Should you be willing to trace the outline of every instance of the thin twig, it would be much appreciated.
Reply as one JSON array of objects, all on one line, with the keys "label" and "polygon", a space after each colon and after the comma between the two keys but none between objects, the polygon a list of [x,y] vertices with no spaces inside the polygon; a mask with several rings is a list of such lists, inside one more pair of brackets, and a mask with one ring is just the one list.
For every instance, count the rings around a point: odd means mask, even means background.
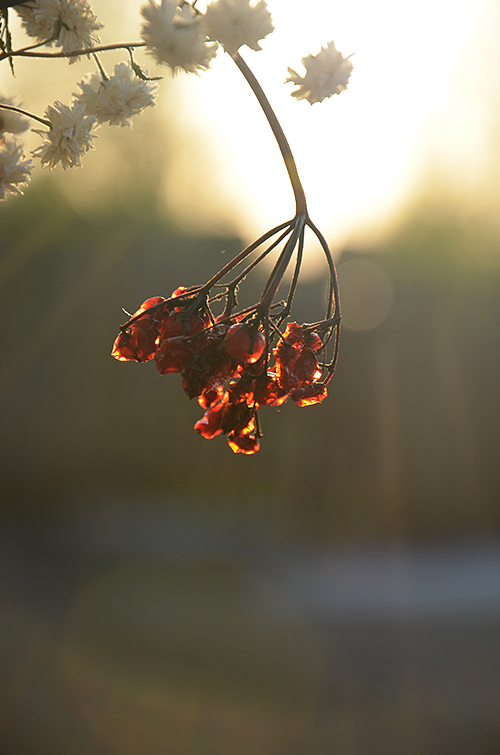
[{"label": "thin twig", "polygon": [[274,298],[289,264],[297,243],[307,219],[307,215],[300,214],[296,216],[293,232],[284,247],[264,288],[260,302],[260,308],[263,314],[266,315]]},{"label": "thin twig", "polygon": [[66,58],[82,56],[86,55],[89,56],[95,53],[112,50],[124,49],[128,50],[146,46],[146,42],[134,42],[130,43],[116,43],[96,46],[75,51],[67,52],[62,51],[56,52],[34,52],[32,51],[37,45],[22,49],[0,54],[0,61],[6,58],[17,57],[52,58]]},{"label": "thin twig", "polygon": [[303,228],[299,239],[296,261],[293,275],[285,306],[278,320],[278,325],[282,323],[290,313],[295,292],[297,287],[301,266],[303,256],[304,244],[305,228]]},{"label": "thin twig", "polygon": [[324,236],[308,217],[306,222],[318,239],[324,251],[329,269],[329,291],[326,318],[327,320],[332,314],[332,304],[335,304],[334,310],[336,314],[340,316],[340,300],[338,286],[338,281],[336,269],[331,252]]},{"label": "thin twig", "polygon": [[13,106],[2,103],[0,103],[0,108],[3,109],[12,111],[23,115],[29,118],[37,121],[46,126],[50,128],[51,124],[49,120],[41,118],[23,109]]},{"label": "thin twig", "polygon": [[250,264],[234,279],[227,284],[228,288],[234,287],[238,285],[249,273],[256,266],[272,251],[273,251],[290,232],[288,227],[281,235],[277,240],[276,240]]},{"label": "thin twig", "polygon": [[290,220],[277,226],[264,234],[243,250],[232,260],[228,263],[202,287],[204,290],[208,291],[224,277],[229,272],[235,267],[257,248],[271,237],[285,228],[291,227],[294,221]]},{"label": "thin twig", "polygon": [[294,193],[296,205],[296,214],[307,214],[306,200],[303,188],[301,184],[294,158],[288,142],[281,126],[260,84],[249,67],[237,51],[232,57],[235,63],[247,81],[256,97],[267,119],[275,137],[282,155],[292,186]]}]

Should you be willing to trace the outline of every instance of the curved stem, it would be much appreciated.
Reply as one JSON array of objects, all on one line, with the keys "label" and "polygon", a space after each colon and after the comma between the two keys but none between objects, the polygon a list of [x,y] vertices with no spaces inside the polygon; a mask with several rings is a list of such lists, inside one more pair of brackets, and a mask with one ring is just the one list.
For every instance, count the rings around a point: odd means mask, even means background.
[{"label": "curved stem", "polygon": [[338,287],[338,281],[336,269],[331,252],[324,236],[309,218],[308,218],[306,222],[318,239],[324,251],[329,270],[329,289],[327,310],[326,315],[326,319],[330,318],[332,314],[332,303],[334,303],[334,309],[335,315],[340,316],[340,299]]},{"label": "curved stem", "polygon": [[108,77],[97,55],[95,53],[91,56],[93,57],[96,64],[102,77],[103,81],[109,81]]},{"label": "curved stem", "polygon": [[324,382],[327,384],[332,378],[336,368],[339,353],[341,326],[341,318],[340,299],[338,287],[338,280],[335,265],[329,248],[325,238],[316,226],[308,219],[307,223],[318,239],[325,253],[329,269],[329,291],[326,320],[330,319],[332,312],[332,303],[334,303],[334,316],[335,323],[332,327],[335,329],[334,350],[333,356],[328,369],[328,373]]},{"label": "curved stem", "polygon": [[264,288],[260,302],[259,308],[263,316],[267,316],[273,301],[290,261],[307,219],[307,214],[299,214],[296,218],[293,231],[286,243],[272,271]]},{"label": "curved stem", "polygon": [[270,238],[284,229],[292,226],[293,221],[287,221],[272,229],[264,234],[238,254],[228,263],[201,288],[205,291],[208,291],[222,279],[222,278],[242,261],[257,248],[264,243]]},{"label": "curved stem", "polygon": [[261,106],[272,130],[277,142],[283,158],[290,180],[294,194],[296,205],[296,213],[307,215],[306,201],[304,191],[300,181],[295,161],[289,145],[282,128],[269,102],[258,81],[251,70],[238,52],[231,56],[232,58],[247,81]]},{"label": "curved stem", "polygon": [[290,232],[288,226],[285,231],[266,249],[235,278],[227,284],[228,288],[238,286],[243,279],[267,256],[273,251]]},{"label": "curved stem", "polygon": [[305,230],[305,225],[301,232],[298,244],[296,261],[293,275],[285,305],[285,307],[281,313],[278,320],[278,326],[287,318],[290,313],[298,282],[303,257]]},{"label": "curved stem", "polygon": [[0,102],[0,109],[10,110],[11,111],[16,112],[25,116],[29,118],[37,121],[46,126],[50,128],[51,124],[49,120],[41,118],[29,112],[17,107],[4,104]]}]

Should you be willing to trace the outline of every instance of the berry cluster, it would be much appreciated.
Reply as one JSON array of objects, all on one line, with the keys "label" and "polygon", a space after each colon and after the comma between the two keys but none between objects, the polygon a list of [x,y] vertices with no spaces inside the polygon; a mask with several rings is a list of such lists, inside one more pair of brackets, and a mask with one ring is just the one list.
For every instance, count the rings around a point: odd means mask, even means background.
[{"label": "berry cluster", "polygon": [[207,440],[226,433],[230,448],[236,453],[252,454],[259,450],[261,433],[257,409],[262,405],[279,406],[290,398],[300,406],[312,405],[326,399],[327,389],[325,382],[321,382],[322,369],[315,354],[324,347],[324,341],[311,327],[289,322],[283,335],[270,320],[260,318],[256,308],[235,315],[214,317],[205,300],[201,302],[196,290],[179,287],[169,299],[154,297],[146,300],[122,328],[113,345],[112,356],[121,361],[145,362],[154,359],[160,374],[181,373],[183,390],[190,398],[197,397],[200,405],[205,411],[204,415],[195,425],[195,430]]}]

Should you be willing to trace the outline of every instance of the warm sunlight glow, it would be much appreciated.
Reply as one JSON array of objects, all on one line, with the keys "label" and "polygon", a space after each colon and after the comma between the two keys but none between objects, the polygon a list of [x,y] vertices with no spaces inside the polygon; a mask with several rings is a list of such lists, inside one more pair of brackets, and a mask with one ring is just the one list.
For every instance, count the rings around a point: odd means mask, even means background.
[{"label": "warm sunlight glow", "polygon": [[[290,142],[304,187],[311,216],[338,252],[347,245],[368,246],[376,241],[437,166],[454,187],[471,187],[473,174],[487,161],[483,127],[495,105],[488,89],[488,72],[494,65],[496,38],[485,42],[499,23],[496,0],[423,0],[417,5],[396,0],[353,0],[333,4],[330,0],[268,0],[276,28],[262,43],[262,51],[240,50],[266,92]],[[254,96],[229,56],[220,51],[210,70],[199,76],[180,74],[172,78],[167,68],[157,67],[151,57],[138,50],[137,57],[155,75],[163,75],[157,107],[137,118],[132,135],[128,129],[101,130],[97,149],[85,156],[86,170],[53,173],[76,208],[101,206],[114,198],[117,202],[131,184],[147,187],[179,225],[198,232],[238,233],[246,241],[293,215],[293,196],[275,141]],[[39,61],[37,78],[33,80],[31,61],[18,60],[14,80],[5,66],[0,79],[0,91],[7,95],[21,91],[32,111],[42,113],[49,100],[69,101],[79,79],[94,67],[85,57],[76,65]],[[284,82],[289,66],[302,73],[301,57],[316,52],[331,39],[345,56],[352,55],[354,68],[347,90],[316,105],[290,97],[293,86]],[[95,0],[93,4],[110,38],[138,38],[141,1],[116,2]],[[321,257],[319,248],[307,249],[305,269]],[[108,69],[123,58],[123,51],[104,57]],[[38,146],[40,138],[32,133],[27,140],[28,149]],[[14,16],[13,31],[20,31]]]},{"label": "warm sunlight glow", "polygon": [[[258,76],[285,130],[296,159],[308,199],[311,215],[339,248],[350,241],[365,244],[384,227],[393,212],[406,202],[426,170],[435,135],[433,125],[452,103],[461,67],[482,25],[488,1],[423,0],[417,6],[397,0],[354,0],[342,3],[317,0],[313,9],[300,0],[274,0],[269,3],[277,28],[263,43],[260,54],[243,48],[242,53]],[[219,55],[207,75],[183,78],[178,119],[183,118],[203,182],[194,187],[187,171],[176,170],[166,179],[167,197],[187,223],[217,224],[226,219],[248,238],[292,214],[293,199],[281,161],[264,117],[252,103],[252,95],[239,80],[239,74],[228,57]],[[346,92],[314,105],[290,97],[291,85],[283,85],[288,65],[300,71],[302,56],[315,52],[331,38],[344,55],[353,54],[354,70]],[[479,125],[469,113],[467,133],[455,138],[455,158],[464,152],[463,138],[469,139]],[[196,141],[210,139],[211,153],[200,158]],[[464,112],[472,84],[468,93],[461,90]],[[193,205],[198,217],[193,219]]]}]

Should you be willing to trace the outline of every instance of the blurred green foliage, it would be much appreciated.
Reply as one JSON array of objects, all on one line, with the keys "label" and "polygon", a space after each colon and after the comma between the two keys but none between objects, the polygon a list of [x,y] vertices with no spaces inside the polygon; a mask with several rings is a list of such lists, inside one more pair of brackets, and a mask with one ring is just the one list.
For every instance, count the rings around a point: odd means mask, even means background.
[{"label": "blurred green foliage", "polygon": [[[39,522],[95,494],[172,495],[188,505],[228,512],[254,512],[284,535],[316,542],[398,535],[436,535],[498,528],[500,477],[497,455],[500,402],[497,385],[500,356],[500,267],[476,264],[482,255],[493,258],[499,239],[466,227],[457,216],[420,211],[384,247],[365,253],[347,249],[342,259],[369,257],[378,262],[393,281],[395,306],[377,329],[361,332],[344,329],[338,370],[324,405],[300,409],[295,404],[261,411],[264,436],[260,453],[250,458],[232,455],[223,437],[207,442],[192,430],[202,410],[184,395],[177,375],[160,377],[153,365],[121,364],[110,358],[110,349],[126,310],[132,311],[150,295],[168,295],[175,287],[203,282],[241,247],[238,239],[191,237],[157,214],[147,196],[141,204],[101,207],[98,215],[80,214],[49,183],[36,186],[23,198],[9,199],[0,209],[1,372],[0,376],[3,518]],[[327,285],[318,279],[299,288],[294,316],[311,321],[310,309]],[[264,280],[252,279],[249,295],[257,298]]]}]

